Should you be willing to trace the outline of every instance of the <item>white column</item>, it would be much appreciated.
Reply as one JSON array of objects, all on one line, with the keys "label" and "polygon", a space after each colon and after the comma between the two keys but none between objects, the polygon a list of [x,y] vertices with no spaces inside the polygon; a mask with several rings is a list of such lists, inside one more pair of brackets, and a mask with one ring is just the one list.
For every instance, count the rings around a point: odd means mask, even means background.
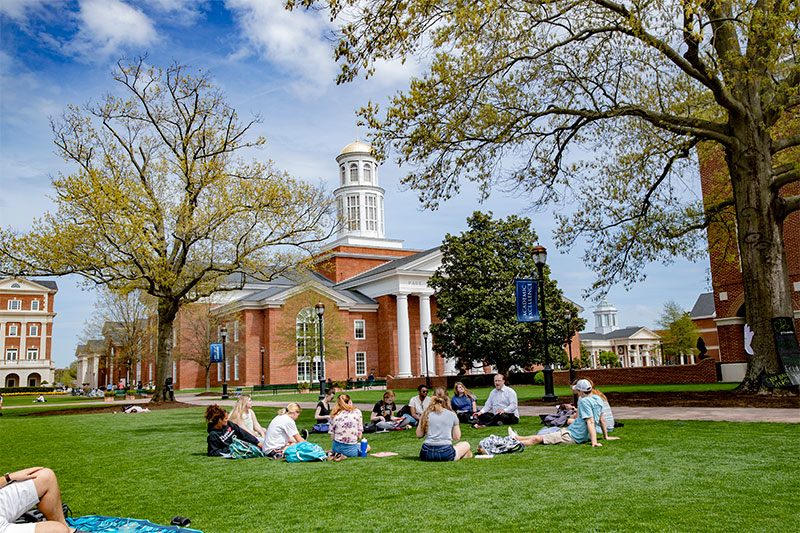
[{"label": "white column", "polygon": [[[6,356],[5,353],[6,344],[7,322],[3,321],[0,321],[0,330],[1,334],[0,336],[2,339],[2,343],[0,346],[0,359],[4,360]],[[3,387],[6,383],[0,383]]]},{"label": "white column", "polygon": [[92,368],[90,383],[90,388],[98,388],[99,361],[100,357],[96,355],[92,357],[93,361]]},{"label": "white column", "polygon": [[[423,354],[427,354],[427,364],[431,375],[437,375],[436,371],[435,360],[432,345],[432,335],[430,334],[431,316],[429,295],[419,295],[420,315],[420,331]],[[421,332],[429,332],[427,342]]]},{"label": "white column", "polygon": [[18,360],[27,360],[26,348],[27,346],[27,336],[29,332],[28,329],[28,321],[22,321],[20,328],[20,339]]},{"label": "white column", "polygon": [[397,304],[397,331],[398,353],[398,377],[411,377],[410,331],[408,313],[408,303],[406,294],[396,294]]}]

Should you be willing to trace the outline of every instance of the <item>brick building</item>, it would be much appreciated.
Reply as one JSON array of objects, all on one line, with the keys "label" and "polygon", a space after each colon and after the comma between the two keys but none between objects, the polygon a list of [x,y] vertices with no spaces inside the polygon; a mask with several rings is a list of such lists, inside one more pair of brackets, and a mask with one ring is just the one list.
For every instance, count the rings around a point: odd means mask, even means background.
[{"label": "brick building", "polygon": [[0,362],[0,386],[8,387],[23,386],[40,386],[43,382],[54,383],[55,365],[51,358],[53,321],[56,315],[54,311],[54,297],[58,290],[56,283],[52,281],[30,280],[13,277],[0,280],[0,351],[2,358]]},{"label": "brick building", "polygon": [[690,313],[690,316],[707,351],[705,355],[719,362],[720,360],[719,340],[717,326],[715,321],[716,315],[713,293],[704,293],[699,295]]}]

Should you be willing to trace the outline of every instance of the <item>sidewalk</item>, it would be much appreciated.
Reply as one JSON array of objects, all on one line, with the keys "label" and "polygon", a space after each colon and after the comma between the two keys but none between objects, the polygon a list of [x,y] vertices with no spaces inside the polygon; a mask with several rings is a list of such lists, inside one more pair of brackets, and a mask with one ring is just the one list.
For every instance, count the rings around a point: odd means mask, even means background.
[{"label": "sidewalk", "polygon": [[[712,421],[800,423],[800,410],[796,409],[756,408],[706,408],[684,407],[669,408],[647,407],[613,407],[615,419],[626,420],[636,419],[659,420],[699,420]],[[218,398],[176,394],[177,401],[201,405],[216,404],[233,407],[236,399],[222,400]],[[539,414],[550,414],[556,411],[554,406],[544,405],[542,406],[519,406],[520,416],[533,416],[538,417]],[[274,407],[279,408],[287,406],[285,401],[272,401],[254,400],[253,405],[263,407]],[[317,403],[316,396],[313,401],[298,402],[303,409],[315,409]],[[354,404],[365,413],[371,412],[373,404]]]}]

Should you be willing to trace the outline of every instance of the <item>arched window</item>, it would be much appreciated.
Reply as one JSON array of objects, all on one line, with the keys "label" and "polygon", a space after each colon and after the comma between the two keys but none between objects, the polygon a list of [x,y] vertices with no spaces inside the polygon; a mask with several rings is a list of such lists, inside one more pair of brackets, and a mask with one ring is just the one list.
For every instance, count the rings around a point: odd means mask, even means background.
[{"label": "arched window", "polygon": [[298,382],[319,381],[320,375],[324,375],[324,370],[321,366],[320,359],[318,355],[318,319],[312,307],[308,307],[301,310],[296,317],[297,370],[297,378]]},{"label": "arched window", "polygon": [[372,183],[372,167],[371,163],[368,162],[364,164],[363,172],[364,180],[365,183]]},{"label": "arched window", "polygon": [[349,178],[350,183],[358,183],[358,166],[355,162],[350,165],[350,180]]},{"label": "arched window", "polygon": [[341,185],[344,185],[345,184],[346,172],[345,165],[341,165],[340,168],[340,179]]}]

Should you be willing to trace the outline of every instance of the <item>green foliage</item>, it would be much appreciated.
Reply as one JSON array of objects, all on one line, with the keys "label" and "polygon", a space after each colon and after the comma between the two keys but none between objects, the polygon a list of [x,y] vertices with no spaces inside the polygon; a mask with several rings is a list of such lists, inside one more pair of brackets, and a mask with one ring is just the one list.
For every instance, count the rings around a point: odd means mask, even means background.
[{"label": "green foliage", "polygon": [[[536,277],[537,269],[533,261],[533,247],[537,245],[538,238],[528,218],[513,216],[506,219],[494,220],[491,213],[475,212],[467,221],[469,229],[460,235],[447,234],[441,247],[442,263],[428,283],[436,291],[437,315],[441,323],[431,325],[435,351],[445,357],[456,359],[459,366],[471,369],[475,361],[497,366],[499,372],[506,374],[511,366],[524,367],[543,360],[542,323],[517,323],[514,279]],[[546,317],[557,317],[551,320],[547,332],[552,357],[557,358],[565,329],[563,322],[564,312],[570,311],[573,317],[578,315],[577,308],[563,299],[555,281],[549,277],[549,269],[545,266],[544,273],[545,279]],[[572,326],[580,329],[583,325],[582,319],[575,318]]]},{"label": "green foliage", "polygon": [[541,385],[544,383],[544,376],[542,371],[538,371],[534,376],[534,384]]},{"label": "green foliage", "polygon": [[605,350],[600,352],[599,357],[600,364],[605,367],[617,367],[621,366],[618,355],[612,351]]},{"label": "green foliage", "polygon": [[659,325],[668,330],[666,334],[663,338],[663,346],[664,356],[670,359],[676,358],[682,355],[697,354],[696,344],[699,333],[691,318],[690,314],[682,309],[676,302],[670,301],[665,304],[661,317],[659,319]]}]

